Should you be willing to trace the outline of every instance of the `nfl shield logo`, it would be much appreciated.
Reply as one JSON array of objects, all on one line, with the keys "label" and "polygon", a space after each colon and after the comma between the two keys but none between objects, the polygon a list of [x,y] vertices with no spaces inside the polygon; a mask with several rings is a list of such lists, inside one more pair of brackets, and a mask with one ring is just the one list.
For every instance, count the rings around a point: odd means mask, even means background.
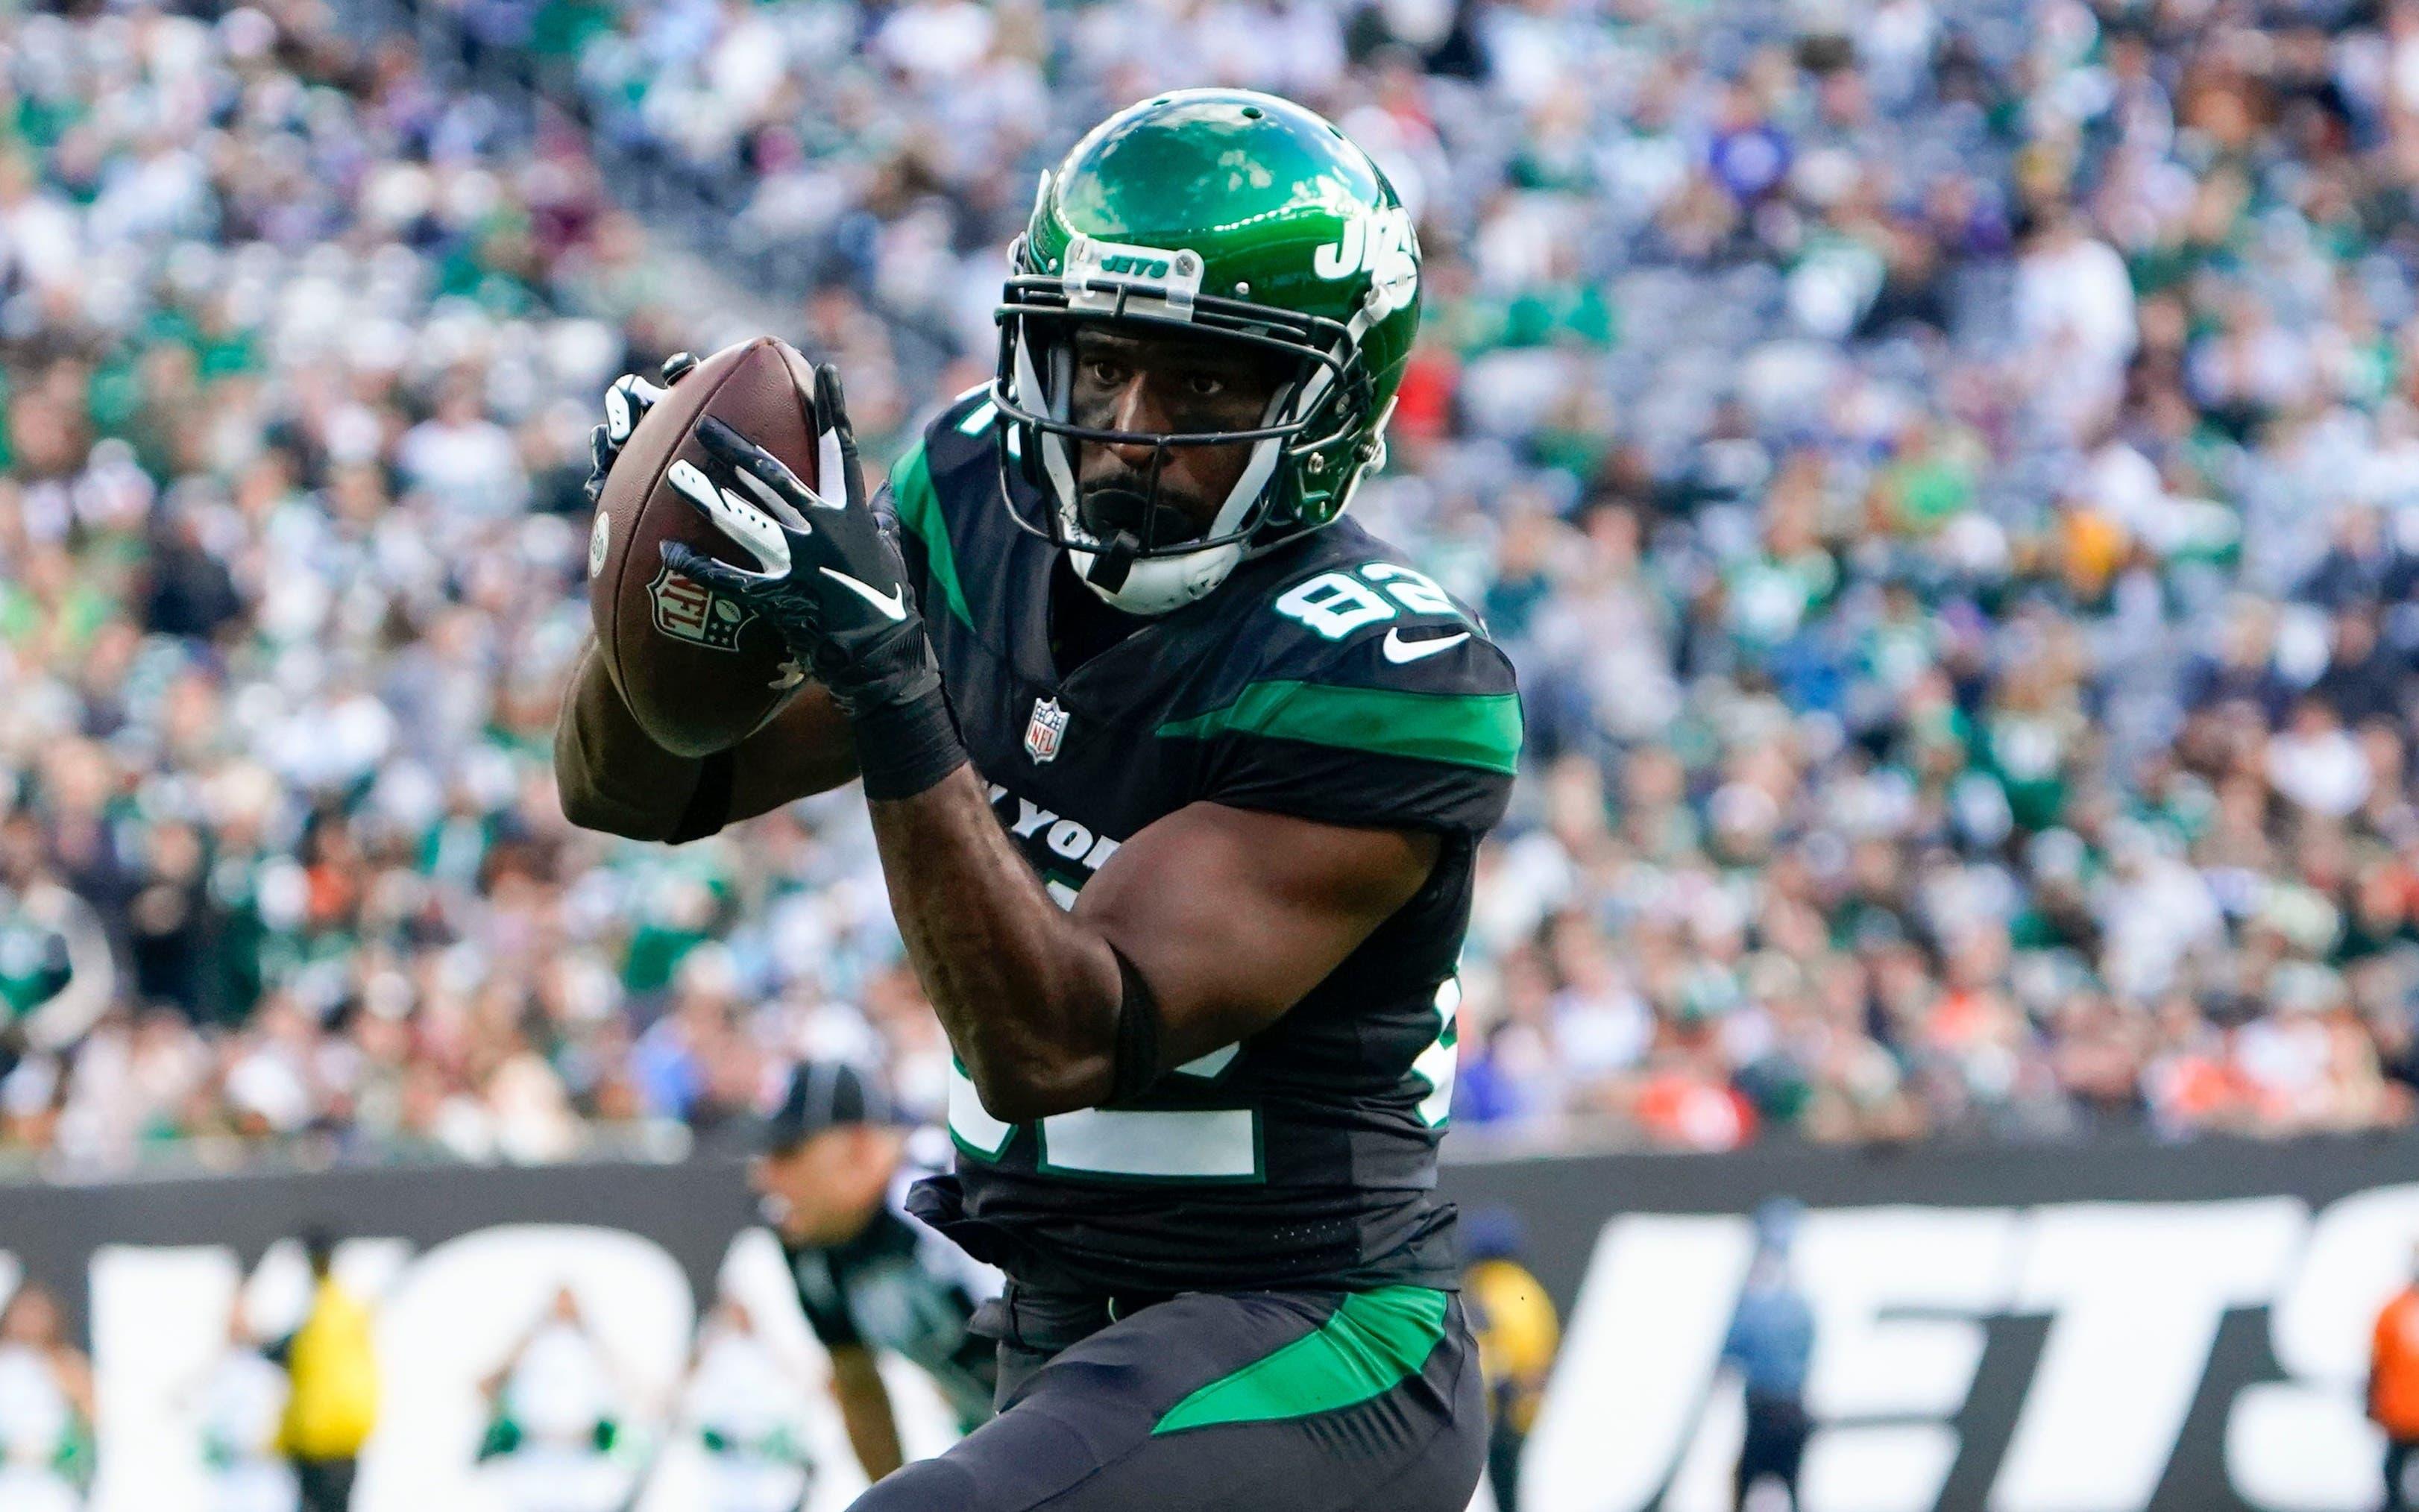
[{"label": "nfl shield logo", "polygon": [[708,649],[735,651],[740,632],[754,614],[740,604],[665,566],[660,568],[649,587],[656,629],[664,635]]},{"label": "nfl shield logo", "polygon": [[1025,737],[1025,748],[1035,764],[1048,764],[1057,755],[1069,719],[1068,714],[1053,697],[1036,700]]}]

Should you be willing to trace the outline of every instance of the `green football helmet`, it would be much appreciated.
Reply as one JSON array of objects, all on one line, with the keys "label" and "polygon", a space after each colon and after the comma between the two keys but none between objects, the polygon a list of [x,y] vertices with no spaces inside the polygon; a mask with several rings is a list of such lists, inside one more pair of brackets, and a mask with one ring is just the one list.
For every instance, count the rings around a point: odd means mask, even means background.
[{"label": "green football helmet", "polygon": [[[1410,219],[1391,184],[1366,154],[1319,116],[1281,99],[1240,89],[1194,89],[1162,95],[1117,114],[1083,138],[1040,184],[1029,224],[1011,249],[1011,271],[997,316],[1002,338],[991,398],[998,409],[1003,493],[1019,526],[1069,550],[1075,572],[1109,604],[1134,613],[1162,614],[1208,594],[1247,556],[1338,518],[1362,478],[1383,463],[1383,433],[1419,320],[1420,256]],[[1131,433],[1077,424],[1071,416],[1075,333],[1088,323],[1110,323],[1123,335],[1170,334],[1244,344],[1275,360],[1284,376],[1256,428],[1182,434]],[[1175,448],[1250,443],[1243,474],[1205,532],[1156,500],[1160,475]],[[1076,448],[1086,442],[1152,447],[1148,496],[1088,529],[1078,487]],[[1037,520],[1008,484],[1021,474],[1042,501]]]}]

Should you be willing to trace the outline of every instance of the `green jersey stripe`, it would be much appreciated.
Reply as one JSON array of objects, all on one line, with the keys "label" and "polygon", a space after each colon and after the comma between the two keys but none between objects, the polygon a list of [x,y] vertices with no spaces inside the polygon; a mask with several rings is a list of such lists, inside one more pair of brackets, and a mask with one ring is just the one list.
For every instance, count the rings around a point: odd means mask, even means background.
[{"label": "green jersey stripe", "polygon": [[1449,1300],[1443,1291],[1413,1286],[1394,1286],[1348,1294],[1320,1329],[1191,1393],[1158,1421],[1154,1435],[1210,1426],[1288,1419],[1349,1407],[1376,1397],[1419,1371],[1444,1335]]},{"label": "green jersey stripe", "polygon": [[973,625],[955,563],[953,548],[931,478],[924,444],[920,442],[893,468],[891,483],[893,503],[902,527],[914,534],[924,548],[930,569],[948,606],[963,624]]},{"label": "green jersey stripe", "polygon": [[1230,732],[1474,767],[1512,775],[1517,769],[1522,725],[1517,694],[1435,694],[1278,680],[1250,683],[1232,704],[1190,718],[1161,724],[1155,733],[1164,738],[1205,738]]}]

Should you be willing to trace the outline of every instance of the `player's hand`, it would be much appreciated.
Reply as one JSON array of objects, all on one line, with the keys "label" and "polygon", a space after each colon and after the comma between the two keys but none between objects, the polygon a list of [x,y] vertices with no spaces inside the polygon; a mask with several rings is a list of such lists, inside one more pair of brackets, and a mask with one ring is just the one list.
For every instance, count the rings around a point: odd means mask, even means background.
[{"label": "player's hand", "polygon": [[710,460],[702,467],[678,460],[667,471],[666,480],[724,534],[755,558],[756,571],[727,563],[671,540],[662,543],[662,558],[674,571],[735,598],[763,616],[852,718],[917,702],[938,692],[941,678],[924,624],[908,590],[904,559],[869,505],[837,372],[827,363],[817,368],[813,399],[820,479],[836,499],[809,487],[771,454],[717,419],[705,418],[696,433]]},{"label": "player's hand", "polygon": [[661,386],[637,374],[624,374],[608,388],[605,399],[606,420],[591,431],[592,472],[582,490],[591,507],[596,505],[611,466],[641,419],[671,386],[697,365],[697,358],[684,350],[666,359],[660,367]]}]

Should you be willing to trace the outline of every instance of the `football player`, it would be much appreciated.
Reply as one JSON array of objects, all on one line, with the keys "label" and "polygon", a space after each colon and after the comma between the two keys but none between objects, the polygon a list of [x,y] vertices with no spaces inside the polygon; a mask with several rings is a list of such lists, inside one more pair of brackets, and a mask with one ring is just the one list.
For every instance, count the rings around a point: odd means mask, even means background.
[{"label": "football player", "polygon": [[947,1149],[910,1152],[921,1134],[940,1143],[939,1131],[901,1127],[879,1086],[844,1062],[816,1060],[793,1071],[781,1106],[765,1124],[749,1177],[766,1220],[779,1240],[803,1314],[831,1357],[833,1392],[854,1450],[871,1480],[880,1480],[903,1461],[892,1402],[875,1363],[876,1347],[898,1352],[927,1371],[967,1431],[991,1418],[996,1383],[997,1350],[968,1329],[978,1302],[996,1291],[996,1280],[901,1209],[912,1179],[946,1159]]},{"label": "football player", "polygon": [[[917,1186],[916,1211],[1009,1278],[976,1327],[998,1340],[1000,1415],[946,1454],[891,1474],[856,1504],[869,1512],[1032,1508],[1462,1512],[1487,1453],[1485,1391],[1456,1288],[1452,1211],[1433,1191],[1456,1057],[1456,961],[1470,912],[1473,849],[1506,807],[1521,731],[1512,670],[1472,612],[1343,516],[1357,486],[1383,461],[1385,425],[1418,320],[1420,257],[1410,219],[1382,173],[1330,123],[1287,100],[1236,90],[1159,95],[1103,122],[1042,180],[1004,292],[995,379],[948,406],[868,504],[836,375],[818,373],[821,492],[717,422],[700,429],[712,464],[667,475],[732,542],[726,562],[671,546],[668,563],[769,620],[816,684],[734,751],[689,762],[649,748],[592,658],[577,675],[557,759],[574,821],[677,842],[857,776],[909,955],[955,1050],[955,1173]],[[605,466],[648,386],[625,379],[598,448]]]}]

